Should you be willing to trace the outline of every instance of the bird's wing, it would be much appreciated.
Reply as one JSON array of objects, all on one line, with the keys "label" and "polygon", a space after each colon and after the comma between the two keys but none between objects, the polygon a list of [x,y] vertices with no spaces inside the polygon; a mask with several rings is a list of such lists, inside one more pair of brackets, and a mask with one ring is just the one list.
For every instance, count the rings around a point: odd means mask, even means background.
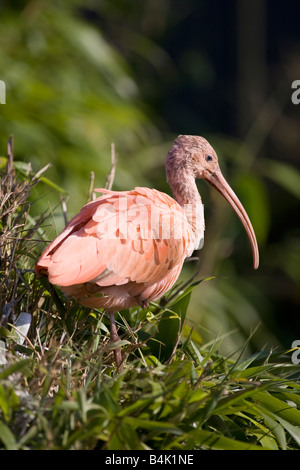
[{"label": "bird's wing", "polygon": [[88,204],[79,213],[45,251],[37,265],[37,272],[47,271],[51,283],[64,286],[93,281],[101,286],[120,285],[131,281],[150,284],[161,280],[171,271],[174,266],[181,264],[191,243],[191,231],[182,209],[171,197],[154,189],[142,188],[135,188],[135,190],[127,192],[106,191],[107,194]]}]

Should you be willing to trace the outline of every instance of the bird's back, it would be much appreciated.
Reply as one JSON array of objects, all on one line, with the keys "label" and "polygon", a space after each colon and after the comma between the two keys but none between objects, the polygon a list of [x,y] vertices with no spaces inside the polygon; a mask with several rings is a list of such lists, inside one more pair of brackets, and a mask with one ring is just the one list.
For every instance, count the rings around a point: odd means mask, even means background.
[{"label": "bird's back", "polygon": [[63,231],[46,249],[37,264],[36,273],[47,275],[51,283],[60,286],[68,295],[72,295],[85,305],[115,310],[145,303],[160,297],[173,285],[180,273],[184,259],[193,251],[193,234],[182,209],[175,200],[166,194],[150,188],[136,188],[132,191],[120,192],[100,190],[104,195],[89,203],[72,219]]}]

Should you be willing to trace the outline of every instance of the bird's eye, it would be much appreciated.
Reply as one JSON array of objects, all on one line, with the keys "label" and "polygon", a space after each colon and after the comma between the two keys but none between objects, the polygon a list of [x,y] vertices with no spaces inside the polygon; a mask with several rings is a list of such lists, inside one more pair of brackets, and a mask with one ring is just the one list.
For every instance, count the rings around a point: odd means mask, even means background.
[{"label": "bird's eye", "polygon": [[213,159],[212,155],[207,155],[205,158],[207,162],[211,162]]}]

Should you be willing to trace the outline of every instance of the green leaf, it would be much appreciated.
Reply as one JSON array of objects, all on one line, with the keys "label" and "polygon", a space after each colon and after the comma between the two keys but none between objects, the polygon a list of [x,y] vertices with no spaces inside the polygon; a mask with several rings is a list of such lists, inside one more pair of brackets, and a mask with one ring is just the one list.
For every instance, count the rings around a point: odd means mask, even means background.
[{"label": "green leaf", "polygon": [[[260,405],[264,407],[276,415],[278,419],[282,418],[293,425],[300,427],[300,411],[290,405],[284,401],[272,396],[269,392],[265,391],[257,391],[256,396],[255,394],[254,400]],[[299,431],[299,437],[300,435],[300,429]]]},{"label": "green leaf", "polygon": [[7,422],[11,420],[13,413],[14,410],[17,406],[19,402],[18,398],[13,388],[11,387],[5,387],[0,384],[0,409],[2,410],[3,416],[4,418]]},{"label": "green leaf", "polygon": [[[34,178],[36,176],[34,172],[30,170],[30,166],[27,162],[17,161],[14,160],[13,164],[14,166],[18,171],[21,175],[27,178],[30,176]],[[43,176],[38,177],[38,179],[44,184],[50,187],[56,191],[64,195],[67,191],[52,181],[48,178]],[[7,157],[0,157],[5,160],[2,161],[4,162],[0,162],[0,168],[5,162],[5,166],[7,162]],[[48,168],[45,168],[45,172],[46,170]],[[37,174],[38,175],[39,171]]]},{"label": "green leaf", "polygon": [[125,407],[118,413],[118,417],[123,417],[129,414],[132,414],[147,407],[147,406],[151,404],[156,397],[154,396],[149,397],[151,398],[142,398],[136,401],[130,405]]},{"label": "green leaf", "polygon": [[0,441],[2,441],[4,445],[7,450],[16,450],[19,448],[18,447],[17,443],[13,434],[7,425],[0,421]]},{"label": "green leaf", "polygon": [[7,367],[2,369],[0,372],[0,380],[2,380],[17,372],[21,372],[24,376],[28,376],[32,374],[31,365],[32,367],[32,359],[22,359],[18,361],[14,363],[13,363]]},{"label": "green leaf", "polygon": [[284,429],[282,425],[276,420],[276,416],[272,415],[271,413],[267,413],[265,412],[258,406],[259,407],[255,407],[255,411],[263,418],[267,427],[268,427],[270,431],[275,437],[281,449],[284,450],[286,449],[286,437]]},{"label": "green leaf", "polygon": [[60,193],[65,194],[68,192],[60,186],[55,183],[48,178],[46,177],[41,177],[39,180],[44,184],[50,187]]},{"label": "green leaf", "polygon": [[128,417],[124,418],[125,422],[131,426],[135,429],[140,428],[158,432],[159,433],[165,433],[165,432],[179,435],[183,433],[182,432],[177,426],[172,423],[156,421],[152,420],[147,420],[139,418],[131,417]]},{"label": "green leaf", "polygon": [[158,332],[154,335],[153,340],[149,342],[149,344],[152,354],[156,356],[161,362],[168,360],[174,351],[179,339],[184,323],[192,291],[196,287],[203,281],[199,281],[192,284],[183,291],[165,310],[158,324]]},{"label": "green leaf", "polygon": [[222,450],[268,450],[261,446],[229,438],[219,434],[215,432],[211,432],[204,430],[196,430],[189,433],[186,437],[191,441],[191,440],[203,449]]},{"label": "green leaf", "polygon": [[269,418],[269,422],[273,423],[272,426],[272,431],[277,438],[282,448],[286,448],[286,443],[285,445],[286,439],[284,433],[283,428],[290,434],[298,445],[300,445],[300,431],[299,427],[295,426],[279,416],[275,413],[273,413],[263,408],[262,406],[258,405],[257,407],[260,412],[262,417],[264,418],[267,424]]},{"label": "green leaf", "polygon": [[244,399],[251,397],[255,401],[258,392],[256,387],[252,387],[254,388],[244,389],[231,393],[227,396],[223,397],[219,399],[214,410],[213,409],[213,414],[229,414],[237,412],[241,409],[247,409],[247,407],[251,407],[253,404]]},{"label": "green leaf", "polygon": [[297,198],[300,199],[300,173],[297,168],[286,163],[277,161],[265,159],[261,161],[261,169],[264,174],[268,177],[274,181]]}]

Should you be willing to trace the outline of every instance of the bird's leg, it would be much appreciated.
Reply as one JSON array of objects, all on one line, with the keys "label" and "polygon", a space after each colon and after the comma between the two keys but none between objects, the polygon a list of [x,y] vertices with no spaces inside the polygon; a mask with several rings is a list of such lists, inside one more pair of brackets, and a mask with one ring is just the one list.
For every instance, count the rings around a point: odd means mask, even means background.
[{"label": "bird's leg", "polygon": [[[114,312],[110,312],[112,313],[109,313],[110,323],[110,341],[113,343],[120,341],[120,338],[118,334],[116,325]],[[117,367],[118,372],[122,369],[123,365],[123,360],[121,352],[121,347],[117,347],[119,348],[114,349],[114,355]]]}]

